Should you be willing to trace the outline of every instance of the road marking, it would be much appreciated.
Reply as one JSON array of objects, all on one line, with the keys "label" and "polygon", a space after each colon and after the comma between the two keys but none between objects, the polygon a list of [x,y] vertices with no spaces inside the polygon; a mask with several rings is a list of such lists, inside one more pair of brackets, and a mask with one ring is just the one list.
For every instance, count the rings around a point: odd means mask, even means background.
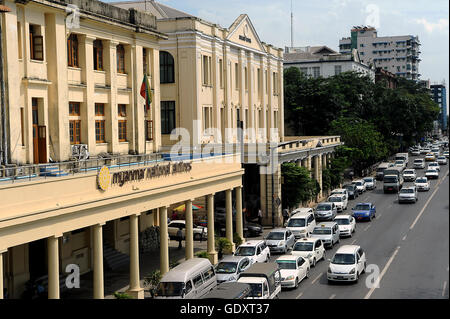
[{"label": "road marking", "polygon": [[447,285],[447,281],[444,281],[444,283],[442,293],[443,298],[445,294],[445,290]]},{"label": "road marking", "polygon": [[402,239],[404,242],[406,240],[407,236],[406,234]]},{"label": "road marking", "polygon": [[371,226],[372,225],[368,225],[364,230],[365,231],[367,231]]},{"label": "road marking", "polygon": [[330,296],[329,299],[334,299],[336,296],[336,294],[334,294]]},{"label": "road marking", "polygon": [[419,219],[423,213],[434,196],[438,190],[439,188],[437,187],[433,193],[427,201],[423,208],[410,227],[410,230],[412,230]]},{"label": "road marking", "polygon": [[302,292],[295,298],[298,299],[303,295],[303,292]]},{"label": "road marking", "polygon": [[358,239],[356,239],[352,241],[351,245],[353,245],[356,241]]},{"label": "road marking", "polygon": [[312,284],[313,284],[324,274],[322,273],[316,277],[311,283]]},{"label": "road marking", "polygon": [[369,299],[372,294],[376,288],[376,287],[380,285],[381,281],[387,270],[397,254],[400,248],[400,246],[399,245],[395,251],[388,261],[380,275],[375,284],[367,294],[364,299]]}]

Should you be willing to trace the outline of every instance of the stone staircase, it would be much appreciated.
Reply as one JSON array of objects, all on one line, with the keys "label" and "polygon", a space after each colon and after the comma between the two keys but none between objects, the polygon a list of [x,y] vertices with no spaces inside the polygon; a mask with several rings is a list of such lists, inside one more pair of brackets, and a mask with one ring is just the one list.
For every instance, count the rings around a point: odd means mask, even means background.
[{"label": "stone staircase", "polygon": [[44,166],[46,167],[41,167],[40,170],[39,176],[56,177],[64,176],[68,176],[69,174],[63,171],[59,170],[59,167],[57,166]]},{"label": "stone staircase", "polygon": [[107,269],[110,270],[114,270],[125,267],[125,266],[129,266],[130,262],[130,260],[129,256],[118,251],[114,249],[110,246],[104,243],[103,250],[104,264]]}]

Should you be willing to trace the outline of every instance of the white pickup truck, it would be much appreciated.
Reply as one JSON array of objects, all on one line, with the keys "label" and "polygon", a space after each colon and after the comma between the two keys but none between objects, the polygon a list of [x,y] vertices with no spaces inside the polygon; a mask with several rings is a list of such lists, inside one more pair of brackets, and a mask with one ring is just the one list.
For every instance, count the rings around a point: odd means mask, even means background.
[{"label": "white pickup truck", "polygon": [[244,283],[249,284],[251,288],[251,292],[246,299],[273,299],[278,298],[281,291],[281,274],[278,267],[277,263],[255,263],[249,268],[243,272],[239,276],[238,283]]}]

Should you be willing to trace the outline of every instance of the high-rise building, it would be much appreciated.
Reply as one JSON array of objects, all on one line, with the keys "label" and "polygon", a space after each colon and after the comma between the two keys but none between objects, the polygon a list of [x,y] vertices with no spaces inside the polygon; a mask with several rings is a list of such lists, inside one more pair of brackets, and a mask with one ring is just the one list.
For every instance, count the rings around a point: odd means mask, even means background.
[{"label": "high-rise building", "polygon": [[418,36],[407,35],[399,36],[387,36],[379,37],[377,31],[374,27],[366,26],[356,26],[351,31],[351,37],[343,38],[339,41],[340,53],[349,53],[354,49],[358,49],[362,62],[368,64],[373,64],[374,67],[383,69],[397,75],[399,77],[403,77],[412,80],[419,80],[420,76],[419,70],[420,54],[420,44]]},{"label": "high-rise building", "polygon": [[434,101],[438,104],[440,108],[439,121],[439,125],[442,131],[446,131],[447,129],[447,106],[446,99],[447,101],[446,91],[446,87],[445,83],[441,83],[443,84],[434,84],[430,86],[431,88],[431,95]]}]

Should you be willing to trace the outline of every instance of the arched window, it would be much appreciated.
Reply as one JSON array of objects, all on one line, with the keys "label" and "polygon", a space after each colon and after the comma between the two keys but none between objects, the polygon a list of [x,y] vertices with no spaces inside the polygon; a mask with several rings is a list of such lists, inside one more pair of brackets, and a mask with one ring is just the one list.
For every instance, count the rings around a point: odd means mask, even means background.
[{"label": "arched window", "polygon": [[117,72],[120,73],[125,73],[125,50],[123,45],[119,44],[117,47]]},{"label": "arched window", "polygon": [[95,40],[93,44],[93,48],[94,50],[93,54],[94,60],[94,70],[98,70],[102,71],[103,69],[103,50],[102,41],[100,40]]},{"label": "arched window", "polygon": [[171,54],[165,51],[160,51],[160,83],[174,83],[174,60]]},{"label": "arched window", "polygon": [[67,52],[68,56],[68,66],[73,67],[79,67],[78,58],[78,39],[76,34],[71,34],[68,39],[67,44],[67,48],[68,48]]}]

